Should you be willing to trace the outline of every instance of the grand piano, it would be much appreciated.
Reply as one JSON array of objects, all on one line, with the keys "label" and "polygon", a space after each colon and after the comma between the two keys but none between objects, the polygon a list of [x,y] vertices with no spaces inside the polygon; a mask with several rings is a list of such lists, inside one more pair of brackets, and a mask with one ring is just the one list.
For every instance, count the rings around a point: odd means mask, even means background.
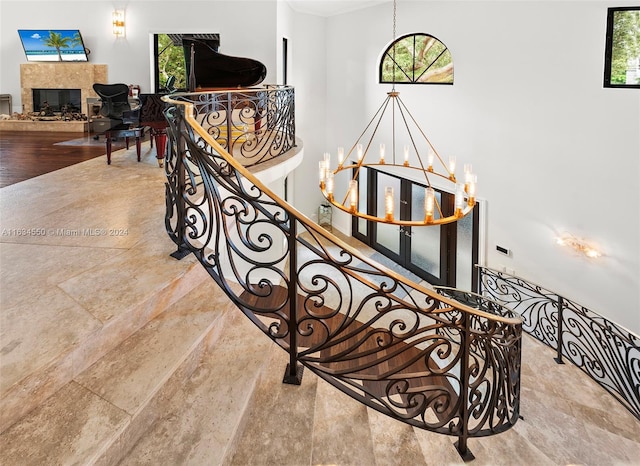
[{"label": "grand piano", "polygon": [[256,60],[248,58],[231,56],[222,54],[217,51],[218,42],[206,39],[187,37],[182,37],[182,44],[184,52],[188,87],[190,92],[223,88],[236,88],[256,86],[265,79],[267,72],[265,65]]},{"label": "grand piano", "polygon": [[149,128],[150,132],[150,143],[152,148],[155,140],[156,154],[159,166],[163,166],[167,142],[167,131],[168,123],[164,115],[165,104],[161,99],[163,94],[140,94],[139,97],[141,104],[139,126]]},{"label": "grand piano", "polygon": [[[188,91],[193,92],[208,90],[248,87],[258,85],[265,79],[267,72],[265,65],[254,59],[224,55],[217,52],[219,40],[182,35],[175,35],[176,39],[183,46],[187,77]],[[174,90],[166,89],[158,94],[140,94],[141,107],[139,127],[149,127],[151,135],[151,147],[155,143],[158,162],[162,167],[166,150],[167,136],[166,129],[168,125],[163,113],[166,104],[160,99],[164,95]]]}]

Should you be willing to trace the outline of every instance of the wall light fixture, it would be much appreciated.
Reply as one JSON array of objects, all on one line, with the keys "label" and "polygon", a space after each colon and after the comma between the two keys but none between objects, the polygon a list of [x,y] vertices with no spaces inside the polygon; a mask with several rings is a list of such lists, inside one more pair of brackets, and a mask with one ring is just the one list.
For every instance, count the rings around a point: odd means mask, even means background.
[{"label": "wall light fixture", "polygon": [[556,238],[556,242],[558,245],[571,247],[572,249],[583,254],[589,258],[598,258],[603,254],[597,249],[583,240],[577,238],[572,235],[568,234],[564,234],[561,236]]},{"label": "wall light fixture", "polygon": [[114,10],[112,16],[113,34],[117,37],[125,37],[125,10]]}]

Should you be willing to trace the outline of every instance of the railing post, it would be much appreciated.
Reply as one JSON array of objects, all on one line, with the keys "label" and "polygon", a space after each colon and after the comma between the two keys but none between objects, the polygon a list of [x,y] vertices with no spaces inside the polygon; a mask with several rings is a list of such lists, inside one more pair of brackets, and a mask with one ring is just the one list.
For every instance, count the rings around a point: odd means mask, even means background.
[{"label": "railing post", "polygon": [[232,101],[233,95],[230,91],[227,95],[226,110],[226,122],[227,126],[226,145],[227,152],[232,156],[234,155],[233,152],[232,142],[233,138],[232,136],[233,120],[233,106]]},{"label": "railing post", "polygon": [[455,446],[463,461],[468,462],[474,460],[475,457],[468,448],[467,443],[469,432],[469,400],[469,379],[470,341],[471,329],[470,320],[470,315],[464,312],[460,314],[464,319],[464,330],[461,336],[461,342],[462,356],[460,372],[460,416],[461,430]]},{"label": "railing post", "polygon": [[185,172],[184,159],[185,143],[182,135],[185,124],[184,112],[184,108],[176,108],[180,113],[176,127],[178,131],[172,136],[176,139],[174,147],[177,153],[175,155],[177,185],[175,188],[175,206],[177,219],[176,230],[176,237],[178,241],[178,247],[176,251],[170,254],[171,257],[180,260],[187,256],[191,252],[186,245],[186,229],[184,220],[186,213],[186,209],[184,197],[186,183],[185,182]]},{"label": "railing post", "polygon": [[557,355],[555,361],[559,364],[565,364],[562,358],[563,342],[563,316],[564,300],[562,296],[558,296],[557,304],[558,308],[558,314],[557,337]]},{"label": "railing post", "polygon": [[289,307],[289,353],[290,359],[285,372],[283,383],[300,385],[302,379],[304,366],[298,364],[297,357],[297,284],[298,280],[297,271],[297,244],[296,219],[290,215],[289,220],[290,223],[288,239],[289,261],[289,285],[288,289]]}]

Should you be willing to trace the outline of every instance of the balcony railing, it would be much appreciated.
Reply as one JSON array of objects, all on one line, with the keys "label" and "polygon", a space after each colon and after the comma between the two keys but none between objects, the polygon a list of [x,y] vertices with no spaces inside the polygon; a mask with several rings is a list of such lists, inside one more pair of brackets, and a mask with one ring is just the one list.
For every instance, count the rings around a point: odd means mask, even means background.
[{"label": "balcony railing", "polygon": [[283,154],[292,149],[295,144],[294,88],[290,86],[267,85],[263,87],[174,95],[175,100],[192,103],[195,121],[209,134],[211,138],[243,165],[247,167],[261,163]]},{"label": "balcony railing", "polygon": [[283,382],[300,384],[304,367],[363,404],[400,421],[419,428],[457,437],[456,447],[465,460],[474,458],[467,446],[467,438],[494,435],[513,427],[520,415],[521,320],[499,305],[490,312],[473,308],[410,281],[363,255],[313,222],[268,189],[226,150],[203,124],[215,117],[207,114],[218,109],[203,102],[216,101],[216,94],[198,94],[167,98],[170,148],[166,161],[166,230],[177,246],[174,258],[193,253],[218,285],[250,320],[290,355]]},{"label": "balcony railing", "polygon": [[548,346],[556,350],[556,361],[561,364],[567,359],[587,374],[612,395],[636,417],[640,420],[640,337],[581,305],[541,286],[529,282],[521,278],[485,267],[479,267],[481,293],[518,313],[523,319],[523,329]]}]

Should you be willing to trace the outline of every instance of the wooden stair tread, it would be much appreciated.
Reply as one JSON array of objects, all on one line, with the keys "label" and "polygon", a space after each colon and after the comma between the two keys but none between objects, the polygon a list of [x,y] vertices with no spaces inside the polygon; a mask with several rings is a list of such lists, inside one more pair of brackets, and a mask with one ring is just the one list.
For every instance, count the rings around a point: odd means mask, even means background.
[{"label": "wooden stair tread", "polygon": [[[376,396],[386,396],[387,385],[395,383],[388,378],[383,380],[377,379],[385,374],[389,374],[393,368],[407,364],[407,367],[393,372],[393,379],[407,381],[407,393],[425,392],[441,393],[452,398],[451,405],[455,405],[457,394],[447,377],[438,374],[438,364],[431,358],[426,359],[421,350],[398,339],[388,348],[380,349],[374,336],[370,336],[361,343],[348,358],[335,361],[330,360],[355,346],[356,339],[363,339],[366,332],[376,329],[364,329],[365,324],[355,319],[345,325],[343,315],[338,314],[321,321],[331,333],[339,331],[343,334],[352,336],[320,350],[318,357],[322,360],[317,364],[331,373],[362,381],[363,386]],[[270,295],[258,297],[246,291],[240,296],[240,300],[256,310],[279,308],[288,313],[288,290],[281,286],[275,286]],[[315,331],[307,336],[297,335],[299,348],[307,348],[322,344],[327,332]],[[298,294],[297,307],[298,322],[310,317],[309,311],[304,307],[305,296]],[[314,310],[314,314],[331,316],[334,312],[330,308],[322,306]],[[286,336],[280,343],[288,347],[290,337]],[[449,413],[435,413],[440,418],[446,419]],[[267,313],[271,318],[275,315]]]}]

